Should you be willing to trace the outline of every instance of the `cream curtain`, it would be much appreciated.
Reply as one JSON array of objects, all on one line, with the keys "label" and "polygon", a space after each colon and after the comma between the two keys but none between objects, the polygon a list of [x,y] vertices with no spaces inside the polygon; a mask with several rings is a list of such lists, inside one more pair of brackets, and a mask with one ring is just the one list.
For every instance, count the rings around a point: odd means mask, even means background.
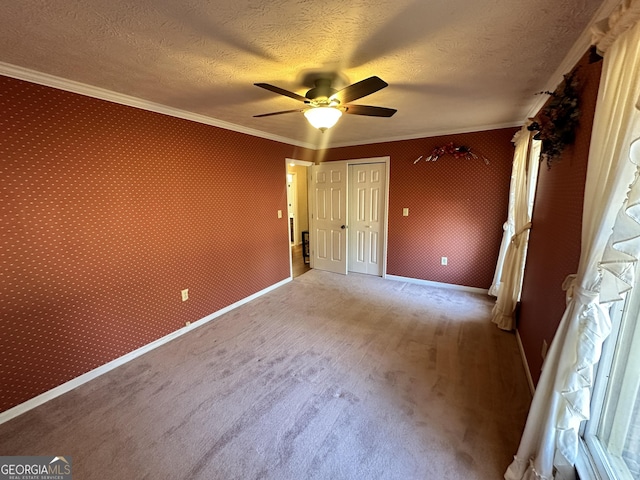
[{"label": "cream curtain", "polygon": [[489,295],[496,297],[497,298],[502,279],[502,274],[507,250],[513,236],[515,230],[514,226],[513,207],[514,189],[513,187],[515,178],[512,173],[511,184],[512,186],[510,190],[509,200],[508,217],[507,221],[503,225],[503,235],[493,280],[488,292]]},{"label": "cream curtain", "polygon": [[[503,235],[493,280],[488,294],[497,297],[502,281],[503,269],[507,251],[515,232],[515,215],[516,189],[524,184],[526,185],[526,198],[529,220],[531,217],[535,195],[539,163],[541,141],[535,140],[526,143],[521,140],[518,146],[517,139],[531,137],[528,131],[525,137],[523,133],[524,128],[516,133],[512,141],[516,144],[510,184],[507,221],[503,225]],[[522,175],[526,175],[526,182],[522,182]],[[527,151],[523,151],[526,145]],[[524,261],[522,267],[524,268]]]},{"label": "cream curtain", "polygon": [[504,263],[507,250],[515,231],[515,199],[516,187],[519,183],[519,177],[524,174],[524,168],[526,164],[526,153],[524,150],[527,146],[522,141],[518,144],[517,139],[523,137],[523,131],[521,128],[514,136],[512,140],[516,146],[514,154],[510,184],[508,204],[507,219],[503,226],[503,234],[497,262],[493,280],[488,293],[493,296],[497,297],[501,282]]},{"label": "cream curtain", "polygon": [[[489,295],[497,297],[501,283],[503,268],[507,250],[514,232],[514,228],[512,216],[510,214],[508,220],[503,225],[503,234],[497,262],[493,280],[488,292]],[[511,211],[511,200],[509,206],[509,211]],[[511,191],[510,193],[510,199],[512,198]]]},{"label": "cream curtain", "polygon": [[604,55],[603,70],[593,127],[583,210],[582,251],[577,274],[566,281],[568,304],[547,356],[516,457],[505,474],[506,480],[574,479],[574,465],[578,449],[578,430],[581,422],[590,416],[590,395],[594,366],[600,358],[601,346],[610,331],[609,305],[634,285],[634,266],[640,256],[640,183],[636,182],[640,171],[640,113],[638,104],[640,93],[640,0],[624,1],[611,17],[598,25],[597,46]]},{"label": "cream curtain", "polygon": [[511,330],[515,327],[514,310],[520,296],[528,239],[539,162],[540,148],[540,141],[532,140],[533,134],[524,126],[514,137],[515,149],[510,192],[509,213],[503,238],[503,247],[506,242],[506,252],[504,256],[504,263],[500,267],[500,257],[497,265],[496,272],[490,294],[497,294],[497,299],[492,314],[492,320],[500,329]]}]

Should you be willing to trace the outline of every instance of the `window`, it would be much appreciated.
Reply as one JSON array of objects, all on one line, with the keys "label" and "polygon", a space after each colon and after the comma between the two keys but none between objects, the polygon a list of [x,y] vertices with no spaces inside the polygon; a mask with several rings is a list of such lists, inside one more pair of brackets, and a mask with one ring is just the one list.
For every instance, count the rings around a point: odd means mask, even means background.
[{"label": "window", "polygon": [[612,328],[611,334],[605,343],[594,387],[591,418],[584,426],[583,441],[583,461],[578,463],[578,471],[582,479],[612,479],[631,480],[640,478],[640,308],[640,285],[637,284],[623,302],[618,302],[611,307]]}]

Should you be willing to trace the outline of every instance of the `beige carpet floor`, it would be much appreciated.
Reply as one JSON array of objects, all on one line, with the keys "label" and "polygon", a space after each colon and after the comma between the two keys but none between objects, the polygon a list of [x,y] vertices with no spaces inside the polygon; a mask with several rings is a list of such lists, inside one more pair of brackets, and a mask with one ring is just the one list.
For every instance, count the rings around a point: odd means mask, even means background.
[{"label": "beige carpet floor", "polygon": [[490,321],[491,297],[355,274],[344,276],[313,270],[286,285],[64,395],[0,426],[0,455],[62,455],[73,458],[74,479],[271,479],[275,480],[328,479],[500,479],[516,450],[531,399],[514,335],[497,329]]}]

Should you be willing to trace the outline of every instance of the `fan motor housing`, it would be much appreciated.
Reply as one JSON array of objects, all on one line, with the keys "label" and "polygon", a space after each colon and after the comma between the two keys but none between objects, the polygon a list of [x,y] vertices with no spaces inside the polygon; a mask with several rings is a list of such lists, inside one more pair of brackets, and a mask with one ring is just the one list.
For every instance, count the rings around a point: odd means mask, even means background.
[{"label": "fan motor housing", "polygon": [[305,97],[311,100],[321,101],[327,99],[336,93],[337,93],[337,90],[331,87],[332,81],[331,79],[315,79],[315,87],[311,89],[306,93]]}]

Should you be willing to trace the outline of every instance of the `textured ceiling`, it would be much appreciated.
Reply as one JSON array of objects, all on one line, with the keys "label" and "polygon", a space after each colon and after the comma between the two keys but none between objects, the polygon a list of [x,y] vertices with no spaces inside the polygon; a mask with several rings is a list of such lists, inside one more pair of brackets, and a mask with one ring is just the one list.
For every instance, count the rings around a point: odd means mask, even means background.
[{"label": "textured ceiling", "polygon": [[[4,3],[0,9],[0,62],[67,79],[234,124],[260,135],[286,138],[292,143],[317,146],[355,144],[521,124],[539,100],[534,94],[546,88],[587,26],[604,2],[600,0],[321,0],[65,0],[23,0]],[[302,103],[252,86],[256,82],[266,82],[305,95],[304,77],[317,72],[332,72],[349,84],[376,74],[389,83],[389,87],[353,103],[389,107],[399,110],[392,119],[344,115],[335,127],[323,134],[309,126],[301,113],[253,119],[255,114],[298,108]]]}]

